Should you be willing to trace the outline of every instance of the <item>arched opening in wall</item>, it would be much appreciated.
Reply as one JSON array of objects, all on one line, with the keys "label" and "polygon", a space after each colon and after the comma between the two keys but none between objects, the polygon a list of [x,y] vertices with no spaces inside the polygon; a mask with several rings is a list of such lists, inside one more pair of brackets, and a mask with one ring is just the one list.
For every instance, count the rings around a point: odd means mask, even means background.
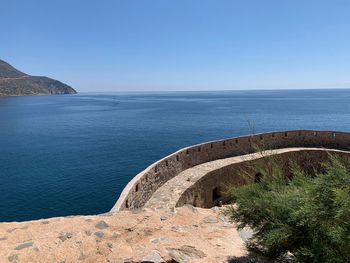
[{"label": "arched opening in wall", "polygon": [[257,183],[261,182],[262,174],[259,172],[255,174],[254,178],[254,182]]},{"label": "arched opening in wall", "polygon": [[219,187],[215,187],[212,191],[212,198],[213,206],[216,206],[220,204],[221,202],[222,197]]}]

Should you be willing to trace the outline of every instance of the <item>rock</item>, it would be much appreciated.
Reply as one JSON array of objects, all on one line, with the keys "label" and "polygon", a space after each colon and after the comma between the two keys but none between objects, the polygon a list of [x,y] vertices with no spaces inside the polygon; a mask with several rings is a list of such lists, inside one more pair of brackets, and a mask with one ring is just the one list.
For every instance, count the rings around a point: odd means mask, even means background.
[{"label": "rock", "polygon": [[152,238],[151,243],[156,244],[157,244],[161,241],[163,241],[167,239],[164,237],[160,237],[158,238],[153,239]]},{"label": "rock", "polygon": [[106,228],[110,226],[104,221],[102,221],[98,222],[95,226],[96,228],[101,229],[101,230]]},{"label": "rock", "polygon": [[25,248],[27,248],[33,246],[34,243],[32,242],[27,242],[25,243],[24,243],[20,245],[19,244],[16,248],[15,246],[15,250],[21,250]]},{"label": "rock", "polygon": [[239,230],[238,233],[241,238],[244,242],[246,242],[253,237],[254,233],[254,232],[251,228],[247,227],[244,228]]},{"label": "rock", "polygon": [[98,231],[93,234],[99,238],[102,238],[104,235],[105,234],[101,231]]},{"label": "rock", "polygon": [[234,228],[234,225],[230,223],[226,222],[225,222],[223,226],[225,228]]},{"label": "rock", "polygon": [[219,217],[221,221],[226,222],[228,221],[226,217],[225,216],[221,214]]},{"label": "rock", "polygon": [[7,240],[7,237],[0,237],[0,241]]},{"label": "rock", "polygon": [[73,234],[68,232],[61,232],[59,236],[58,237],[62,242],[66,241],[68,239],[72,238]]},{"label": "rock", "polygon": [[205,217],[203,220],[204,223],[218,223],[218,219],[215,217],[210,215],[210,216]]},{"label": "rock", "polygon": [[142,262],[146,262],[159,263],[165,263],[164,259],[162,258],[157,250],[152,250],[148,255],[143,258]]},{"label": "rock", "polygon": [[186,246],[186,245],[179,248],[167,248],[168,253],[170,257],[174,260],[179,263],[186,263],[196,259],[204,258],[206,255],[205,253],[199,250],[192,246]]},{"label": "rock", "polygon": [[219,207],[215,206],[210,209],[215,213],[219,211]]}]

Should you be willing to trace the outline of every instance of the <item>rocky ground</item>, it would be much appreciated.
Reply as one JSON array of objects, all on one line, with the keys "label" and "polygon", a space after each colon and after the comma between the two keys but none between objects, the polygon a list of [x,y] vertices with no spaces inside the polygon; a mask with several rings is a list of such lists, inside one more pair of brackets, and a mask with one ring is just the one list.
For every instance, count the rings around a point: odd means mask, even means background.
[{"label": "rocky ground", "polygon": [[125,211],[101,215],[62,217],[34,221],[5,223],[0,223],[0,262],[57,262],[61,263],[76,262],[183,262],[250,262],[246,257],[246,251],[242,240],[234,225],[229,222],[220,212],[219,208],[205,209],[197,208],[190,206],[185,206],[171,211],[167,210],[155,211],[148,209],[137,211]]}]

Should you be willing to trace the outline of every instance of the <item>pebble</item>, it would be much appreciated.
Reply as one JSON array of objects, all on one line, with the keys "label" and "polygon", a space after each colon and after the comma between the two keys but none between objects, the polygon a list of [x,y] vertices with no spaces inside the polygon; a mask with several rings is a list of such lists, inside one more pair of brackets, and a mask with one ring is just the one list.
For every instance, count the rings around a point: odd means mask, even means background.
[{"label": "pebble", "polygon": [[167,239],[164,237],[160,237],[158,238],[153,239],[152,238],[151,243],[156,244],[157,244],[161,241],[163,241]]},{"label": "pebble", "polygon": [[104,235],[105,234],[101,231],[98,231],[93,234],[99,238],[102,238]]},{"label": "pebble", "polygon": [[16,248],[15,246],[15,250],[21,250],[25,248],[33,246],[34,243],[32,242],[28,242],[24,243],[20,245],[19,244]]},{"label": "pebble", "polygon": [[110,226],[104,221],[102,221],[98,222],[95,226],[96,228],[101,229],[101,230],[106,228]]},{"label": "pebble", "polygon": [[58,237],[62,242],[66,241],[68,239],[72,238],[73,234],[68,232],[62,232]]}]

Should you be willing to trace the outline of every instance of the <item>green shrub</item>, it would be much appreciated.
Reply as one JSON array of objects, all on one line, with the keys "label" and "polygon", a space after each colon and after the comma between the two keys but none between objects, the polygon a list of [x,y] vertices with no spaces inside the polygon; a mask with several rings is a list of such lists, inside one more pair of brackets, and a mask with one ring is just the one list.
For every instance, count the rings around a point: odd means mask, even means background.
[{"label": "green shrub", "polygon": [[230,187],[229,196],[235,204],[229,207],[226,211],[233,221],[238,223],[239,229],[248,226],[255,230],[250,245],[264,252],[264,254],[276,259],[291,253],[293,262],[350,262],[350,169],[347,161],[331,155],[330,160],[325,166],[325,172],[316,176],[307,175],[295,165],[292,166],[292,177],[288,179],[284,175],[282,167],[276,160],[269,160],[262,166],[256,167],[260,175],[258,181],[247,177],[248,183],[240,187]]}]

